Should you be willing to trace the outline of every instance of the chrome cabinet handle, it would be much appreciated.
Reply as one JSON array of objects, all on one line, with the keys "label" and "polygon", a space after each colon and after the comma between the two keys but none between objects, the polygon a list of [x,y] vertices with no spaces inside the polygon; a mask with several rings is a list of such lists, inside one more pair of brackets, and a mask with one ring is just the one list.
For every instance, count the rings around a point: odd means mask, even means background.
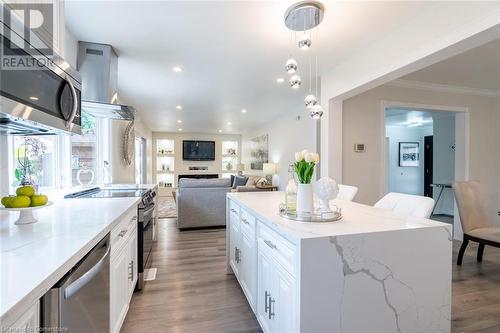
[{"label": "chrome cabinet handle", "polygon": [[272,249],[277,249],[277,246],[269,240],[264,240],[264,243]]},{"label": "chrome cabinet handle", "polygon": [[269,311],[268,315],[269,315],[268,317],[270,320],[273,319],[273,318],[275,314],[272,308],[273,308],[273,305],[275,302],[276,301],[269,296]]},{"label": "chrome cabinet handle", "polygon": [[231,208],[230,211],[234,213],[238,213],[237,212],[235,209]]},{"label": "chrome cabinet handle", "polygon": [[236,246],[235,248],[235,259],[236,263],[239,263],[241,261],[240,256],[240,251]]},{"label": "chrome cabinet handle", "polygon": [[267,291],[265,291],[265,311],[266,313],[270,310],[268,302],[268,298],[270,298],[271,294]]},{"label": "chrome cabinet handle", "polygon": [[76,113],[78,109],[78,97],[76,91],[72,82],[68,75],[66,75],[66,81],[68,82],[71,92],[73,96],[74,102],[72,111],[69,118],[66,122],[65,126],[69,129],[71,126],[76,115]]},{"label": "chrome cabinet handle", "polygon": [[250,224],[249,221],[243,218],[242,217],[242,222],[243,222],[248,225]]},{"label": "chrome cabinet handle", "polygon": [[128,229],[123,229],[123,231],[122,229],[118,235],[120,237],[124,237],[128,231]]},{"label": "chrome cabinet handle", "polygon": [[133,281],[134,272],[133,269],[134,262],[132,260],[129,264],[129,277],[130,281]]}]

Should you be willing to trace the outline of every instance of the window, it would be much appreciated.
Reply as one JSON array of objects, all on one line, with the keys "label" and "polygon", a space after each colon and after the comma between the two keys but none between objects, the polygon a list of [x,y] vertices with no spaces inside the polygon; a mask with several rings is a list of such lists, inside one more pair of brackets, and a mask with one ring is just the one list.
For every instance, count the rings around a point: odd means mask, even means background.
[{"label": "window", "polygon": [[96,184],[97,180],[97,131],[97,122],[96,118],[82,111],[82,135],[74,135],[70,137],[71,143],[71,173],[72,177],[71,185],[74,186]]},{"label": "window", "polygon": [[9,178],[12,179],[11,183],[11,187],[16,187],[23,183],[35,184],[41,188],[53,188],[58,186],[59,179],[57,178],[58,170],[57,156],[59,155],[59,136],[16,136],[12,137],[13,158]]},{"label": "window", "polygon": [[23,180],[30,182],[41,188],[60,188],[111,182],[111,176],[109,160],[110,149],[109,144],[109,120],[93,117],[82,112],[82,135],[70,135],[66,134],[43,136],[6,136],[0,143],[2,149],[6,148],[9,152],[7,159],[2,159],[0,166],[8,170],[8,179],[0,181],[1,191],[12,193]]}]

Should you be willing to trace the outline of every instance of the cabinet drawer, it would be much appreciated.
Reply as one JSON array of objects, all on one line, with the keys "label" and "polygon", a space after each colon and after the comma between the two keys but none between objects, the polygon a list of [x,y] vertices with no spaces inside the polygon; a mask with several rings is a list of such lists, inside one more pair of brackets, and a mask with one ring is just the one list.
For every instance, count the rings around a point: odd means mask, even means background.
[{"label": "cabinet drawer", "polygon": [[137,227],[137,207],[134,207],[130,209],[117,225],[112,229],[111,234],[111,249],[112,253],[117,250],[123,245],[130,235]]},{"label": "cabinet drawer", "polygon": [[246,234],[250,239],[254,239],[255,233],[255,227],[256,221],[255,217],[243,209],[241,209],[241,222],[240,224],[242,233]]},{"label": "cabinet drawer", "polygon": [[266,253],[282,266],[293,278],[295,276],[296,260],[296,247],[288,241],[266,226],[259,222],[258,243],[258,248]]},{"label": "cabinet drawer", "polygon": [[230,215],[234,215],[235,217],[239,218],[240,212],[240,208],[234,201],[230,200],[229,203],[229,209]]}]

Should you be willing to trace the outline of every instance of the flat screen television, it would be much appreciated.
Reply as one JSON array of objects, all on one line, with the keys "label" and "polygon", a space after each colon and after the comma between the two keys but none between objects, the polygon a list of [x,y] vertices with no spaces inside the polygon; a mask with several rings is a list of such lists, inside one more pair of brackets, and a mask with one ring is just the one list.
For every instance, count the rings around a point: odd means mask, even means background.
[{"label": "flat screen television", "polygon": [[215,160],[215,141],[203,141],[183,140],[183,160],[198,161],[210,161]]}]

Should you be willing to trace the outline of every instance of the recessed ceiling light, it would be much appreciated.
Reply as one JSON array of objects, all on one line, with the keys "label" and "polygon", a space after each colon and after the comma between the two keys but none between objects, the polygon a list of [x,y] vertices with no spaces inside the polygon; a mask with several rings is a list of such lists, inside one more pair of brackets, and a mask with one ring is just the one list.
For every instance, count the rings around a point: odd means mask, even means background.
[{"label": "recessed ceiling light", "polygon": [[229,127],[231,124],[231,122],[228,121],[227,124]]},{"label": "recessed ceiling light", "polygon": [[182,128],[178,128],[178,131],[182,131],[183,129]]},{"label": "recessed ceiling light", "polygon": [[182,72],[182,68],[179,66],[174,66],[172,70],[177,73],[178,73]]},{"label": "recessed ceiling light", "polygon": [[244,114],[248,112],[247,111],[246,109],[242,109],[241,112],[242,113]]},{"label": "recessed ceiling light", "polygon": [[278,83],[283,83],[285,81],[284,78],[280,78],[282,77],[276,79],[277,84]]},{"label": "recessed ceiling light", "polygon": [[217,131],[220,133],[222,133],[222,130],[220,129]]},{"label": "recessed ceiling light", "polygon": [[181,105],[177,105],[176,108],[177,110],[181,110],[182,108],[182,106]]},{"label": "recessed ceiling light", "polygon": [[179,119],[178,121],[177,119],[177,123],[182,123],[182,120]]},{"label": "recessed ceiling light", "polygon": [[38,101],[40,99],[38,97],[34,96],[30,96],[29,99],[34,101]]}]

